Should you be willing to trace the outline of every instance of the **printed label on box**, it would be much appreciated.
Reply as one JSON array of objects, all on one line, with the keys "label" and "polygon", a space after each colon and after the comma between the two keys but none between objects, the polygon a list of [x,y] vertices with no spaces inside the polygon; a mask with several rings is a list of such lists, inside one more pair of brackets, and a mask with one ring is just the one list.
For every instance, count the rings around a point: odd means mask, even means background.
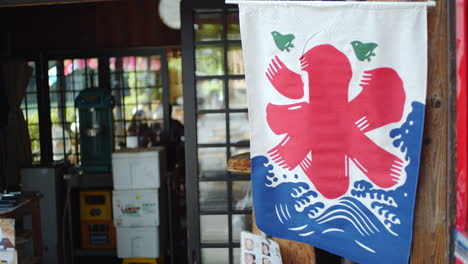
[{"label": "printed label on box", "polygon": [[155,226],[159,225],[159,212],[158,193],[156,189],[151,189],[149,190],[121,190],[113,192],[114,222],[117,227],[122,227]]}]

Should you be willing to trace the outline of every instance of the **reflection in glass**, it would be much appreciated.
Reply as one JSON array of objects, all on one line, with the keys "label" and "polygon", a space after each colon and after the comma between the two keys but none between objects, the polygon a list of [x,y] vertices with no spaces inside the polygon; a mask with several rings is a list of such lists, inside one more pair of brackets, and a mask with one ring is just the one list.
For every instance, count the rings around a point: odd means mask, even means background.
[{"label": "reflection in glass", "polygon": [[225,148],[198,148],[199,173],[199,177],[205,179],[216,177],[224,177],[226,174],[226,152]]},{"label": "reflection in glass", "polygon": [[242,154],[248,152],[250,152],[250,147],[248,146],[246,147],[231,147],[231,155],[235,155]]},{"label": "reflection in glass", "polygon": [[223,47],[214,45],[205,45],[201,46],[197,46],[195,52],[195,58],[196,66],[195,68],[196,72],[196,76],[209,76],[224,75],[224,70],[223,68],[224,64],[224,60]]},{"label": "reflection in glass", "polygon": [[231,113],[230,116],[230,137],[231,143],[238,143],[244,141],[248,141],[250,138],[250,131],[248,121],[248,113]]},{"label": "reflection in glass", "polygon": [[227,186],[226,182],[199,182],[199,198],[200,210],[205,211],[215,210],[218,211],[223,210],[227,210]]},{"label": "reflection in glass", "polygon": [[195,37],[195,41],[204,41],[221,40],[223,31],[222,20],[221,14],[199,14],[195,16],[194,23]]},{"label": "reflection in glass", "polygon": [[196,85],[197,91],[197,99],[198,109],[220,109],[224,108],[223,80],[217,79],[211,79],[209,80],[201,80],[197,81]]},{"label": "reflection in glass", "polygon": [[227,38],[230,40],[240,40],[240,33],[239,18],[239,14],[237,13],[229,13],[227,16]]},{"label": "reflection in glass", "polygon": [[225,114],[221,113],[221,114],[198,114],[197,125],[198,131],[197,135],[199,144],[210,143],[226,143],[226,129]]},{"label": "reflection in glass", "polygon": [[250,181],[235,181],[233,182],[232,183],[232,208],[235,210],[248,210],[252,209],[252,198],[251,185]]},{"label": "reflection in glass", "polygon": [[[219,243],[228,242],[228,219],[227,215],[201,215],[200,218],[201,243]],[[225,263],[223,261],[216,263]]]},{"label": "reflection in glass", "polygon": [[247,107],[247,91],[245,79],[230,79],[228,83],[229,89],[229,108],[234,109],[246,109]]},{"label": "reflection in glass", "polygon": [[[229,254],[229,250],[226,248],[202,248],[201,251],[202,257],[202,263],[205,264],[211,264],[230,263],[228,262]],[[236,263],[238,262],[234,262],[232,263]]]},{"label": "reflection in glass", "polygon": [[252,216],[253,215],[250,214],[246,215],[232,215],[232,239],[234,243],[239,242],[240,242],[240,232],[243,231],[249,231],[249,233],[252,229]]},{"label": "reflection in glass", "polygon": [[243,75],[244,73],[244,66],[242,49],[240,44],[232,44],[234,45],[229,45],[228,52],[227,51],[228,69],[228,74],[233,75]]}]

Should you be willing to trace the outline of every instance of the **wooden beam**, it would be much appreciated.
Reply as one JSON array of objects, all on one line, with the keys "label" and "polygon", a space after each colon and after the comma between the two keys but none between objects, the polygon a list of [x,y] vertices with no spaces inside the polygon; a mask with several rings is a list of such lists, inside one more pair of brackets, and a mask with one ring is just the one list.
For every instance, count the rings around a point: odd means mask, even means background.
[{"label": "wooden beam", "polygon": [[3,0],[1,1],[0,2],[0,7],[7,7],[24,6],[28,6],[47,5],[67,4],[76,3],[99,2],[104,2],[111,1],[113,0]]}]

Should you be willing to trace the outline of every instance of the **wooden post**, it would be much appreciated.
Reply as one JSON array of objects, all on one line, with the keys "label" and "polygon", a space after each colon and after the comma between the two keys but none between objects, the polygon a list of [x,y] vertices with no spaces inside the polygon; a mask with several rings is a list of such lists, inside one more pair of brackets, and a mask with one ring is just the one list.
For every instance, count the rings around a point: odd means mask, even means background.
[{"label": "wooden post", "polygon": [[413,245],[411,259],[411,263],[451,263],[451,247],[455,214],[454,210],[455,206],[454,196],[455,178],[455,111],[454,106],[455,94],[453,80],[449,75],[449,71],[454,71],[451,66],[453,56],[448,45],[450,35],[447,15],[449,0],[438,0],[436,7],[430,8],[428,13],[429,49],[428,87],[426,105],[426,118],[424,132],[424,143],[422,153],[421,166],[416,204]]}]

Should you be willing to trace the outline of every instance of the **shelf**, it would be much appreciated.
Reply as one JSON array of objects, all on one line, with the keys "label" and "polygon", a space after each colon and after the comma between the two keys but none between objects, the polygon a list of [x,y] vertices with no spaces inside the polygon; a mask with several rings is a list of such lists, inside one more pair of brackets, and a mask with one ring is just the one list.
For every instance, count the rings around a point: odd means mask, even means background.
[{"label": "shelf", "polygon": [[78,256],[117,256],[117,254],[116,249],[76,249],[75,251],[75,255]]}]

